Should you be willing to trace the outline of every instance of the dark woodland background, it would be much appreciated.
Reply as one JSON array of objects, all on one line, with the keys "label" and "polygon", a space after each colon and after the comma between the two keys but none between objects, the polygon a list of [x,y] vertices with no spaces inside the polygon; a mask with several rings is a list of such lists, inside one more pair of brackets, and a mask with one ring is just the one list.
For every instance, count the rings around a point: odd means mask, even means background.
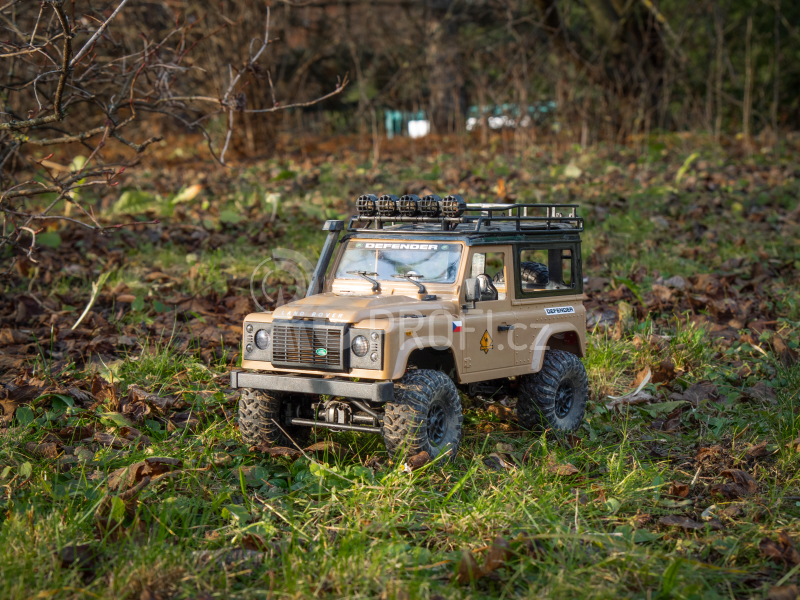
[{"label": "dark woodland background", "polygon": [[[263,39],[269,3],[245,0],[148,2],[131,0],[71,74],[76,80],[65,92],[65,127],[50,126],[50,132],[74,133],[82,126],[102,126],[107,118],[119,123],[130,115],[130,104],[112,105],[127,93],[141,109],[135,127],[148,135],[205,127],[210,135],[226,129],[227,109],[235,110],[231,148],[249,155],[268,155],[276,133],[332,135],[357,132],[368,135],[385,134],[384,110],[425,111],[436,134],[464,132],[470,106],[507,107],[513,119],[517,107],[536,107],[554,101],[556,113],[517,130],[515,137],[532,140],[554,132],[582,146],[660,131],[703,131],[719,138],[729,134],[764,145],[775,144],[777,132],[796,129],[800,120],[800,3],[777,0],[451,0],[303,0],[274,3],[270,8],[270,45],[256,61],[248,63]],[[51,104],[59,73],[47,75],[45,53],[60,54],[59,23],[47,1],[41,14],[37,3],[11,2],[1,9],[4,33],[0,95],[1,119],[8,121],[44,113]],[[76,35],[90,35],[117,4],[65,1],[62,8]],[[24,141],[7,130],[0,132],[0,162],[7,177],[13,154]],[[253,112],[292,102],[310,102],[330,93],[347,74],[351,83],[343,91],[307,107],[266,114]],[[49,37],[53,42],[41,53],[21,54],[38,18],[36,47]],[[216,98],[221,119],[207,115]],[[242,73],[234,89],[225,97],[233,76]],[[486,126],[475,128],[486,142]],[[208,100],[185,100],[198,95]]]}]

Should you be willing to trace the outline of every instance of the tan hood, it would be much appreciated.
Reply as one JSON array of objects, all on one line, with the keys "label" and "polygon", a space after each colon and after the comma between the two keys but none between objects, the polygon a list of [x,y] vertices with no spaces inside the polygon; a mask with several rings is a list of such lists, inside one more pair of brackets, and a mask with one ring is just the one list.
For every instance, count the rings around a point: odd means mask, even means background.
[{"label": "tan hood", "polygon": [[455,302],[448,300],[422,301],[408,296],[378,294],[369,296],[337,295],[331,292],[327,292],[298,300],[278,308],[272,313],[272,319],[309,318],[322,318],[331,322],[356,323],[370,319],[385,319],[404,315],[427,316],[433,313],[445,311],[454,315],[457,308]]}]

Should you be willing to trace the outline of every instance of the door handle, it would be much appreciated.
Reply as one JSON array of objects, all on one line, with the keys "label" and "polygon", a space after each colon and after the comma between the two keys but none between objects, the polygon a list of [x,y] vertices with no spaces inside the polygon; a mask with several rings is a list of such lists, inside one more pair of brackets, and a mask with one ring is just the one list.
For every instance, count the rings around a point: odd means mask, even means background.
[{"label": "door handle", "polygon": [[497,329],[499,332],[506,331],[514,330],[514,325],[499,325]]}]

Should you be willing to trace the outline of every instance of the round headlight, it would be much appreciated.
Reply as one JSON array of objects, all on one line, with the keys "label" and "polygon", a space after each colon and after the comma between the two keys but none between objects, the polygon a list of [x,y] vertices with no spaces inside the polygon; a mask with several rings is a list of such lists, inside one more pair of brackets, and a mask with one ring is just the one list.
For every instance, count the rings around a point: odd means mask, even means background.
[{"label": "round headlight", "polygon": [[245,349],[248,353],[253,351],[253,345],[251,344],[247,344]]},{"label": "round headlight", "polygon": [[378,353],[377,352],[373,352],[370,356],[371,361],[373,362],[377,362],[379,357]]},{"label": "round headlight", "polygon": [[268,331],[264,329],[260,329],[255,335],[255,344],[259,349],[264,350],[269,346],[270,340],[270,335]]},{"label": "round headlight", "polygon": [[369,345],[367,339],[363,336],[360,335],[353,339],[351,344],[351,348],[354,354],[359,357],[363,357],[368,353]]}]

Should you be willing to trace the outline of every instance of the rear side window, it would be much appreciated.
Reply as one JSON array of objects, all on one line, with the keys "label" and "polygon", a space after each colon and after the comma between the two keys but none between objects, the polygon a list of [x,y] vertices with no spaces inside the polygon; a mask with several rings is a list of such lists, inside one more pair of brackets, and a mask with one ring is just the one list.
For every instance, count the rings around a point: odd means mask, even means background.
[{"label": "rear side window", "polygon": [[578,293],[577,278],[578,269],[574,258],[579,255],[575,248],[567,246],[548,247],[544,246],[536,247],[520,247],[516,248],[515,265],[517,288],[517,297],[530,297],[542,295],[552,295]]}]

